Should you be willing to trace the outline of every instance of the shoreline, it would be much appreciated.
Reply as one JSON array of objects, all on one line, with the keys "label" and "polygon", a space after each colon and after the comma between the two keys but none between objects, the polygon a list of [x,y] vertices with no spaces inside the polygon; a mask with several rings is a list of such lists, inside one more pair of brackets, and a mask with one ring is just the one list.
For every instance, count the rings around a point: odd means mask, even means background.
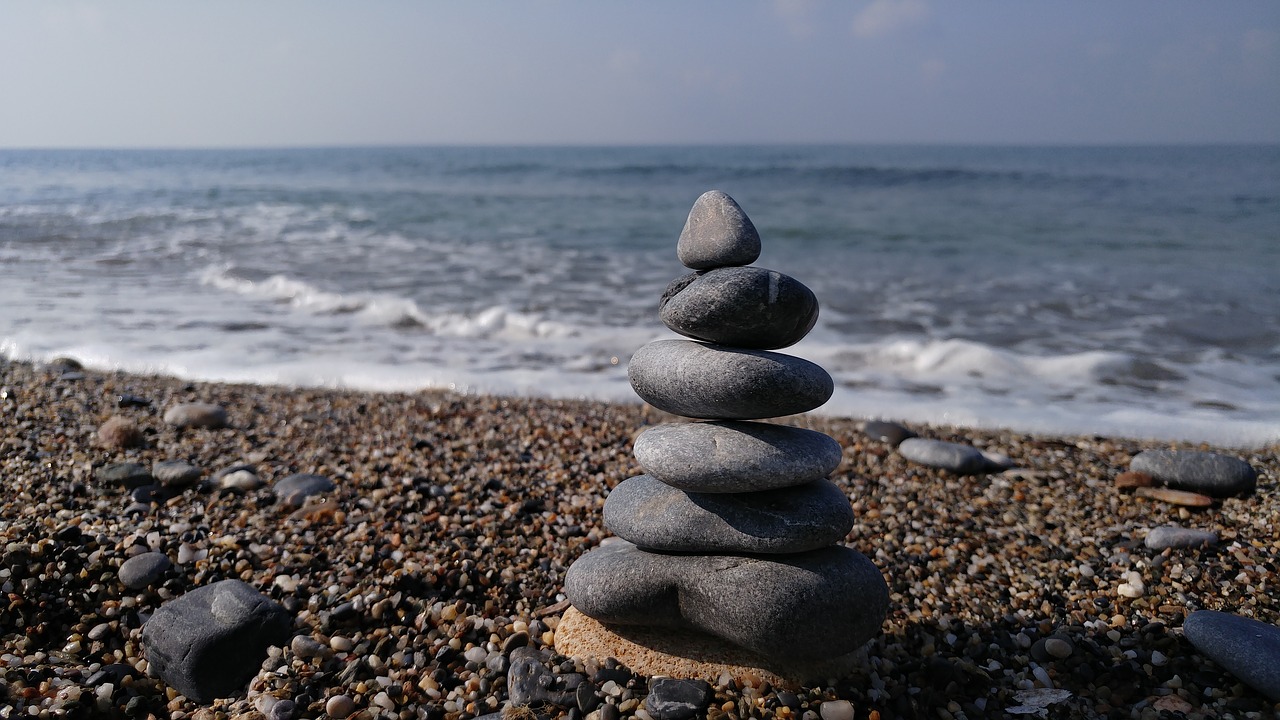
[{"label": "shoreline", "polygon": [[[9,599],[0,642],[6,701],[49,711],[85,708],[180,718],[269,712],[272,697],[297,702],[296,717],[323,717],[326,700],[341,694],[368,717],[466,718],[498,711],[508,696],[502,650],[522,634],[537,648],[552,646],[565,568],[607,536],[600,513],[609,488],[638,471],[629,444],[643,426],[673,419],[640,404],[452,394],[444,390],[402,393],[210,383],[0,360],[4,574]],[[920,436],[970,444],[1011,457],[1019,468],[1002,474],[958,477],[907,462],[887,444],[863,436],[855,419],[807,415],[784,420],[835,436],[845,452],[831,479],[849,495],[858,520],[845,542],[870,557],[891,585],[891,614],[850,677],[795,693],[731,683],[716,687],[709,717],[800,717],[830,701],[849,701],[857,717],[989,717],[1019,704],[1018,693],[1052,685],[1072,695],[1046,708],[1049,717],[1155,717],[1169,709],[1194,717],[1267,717],[1276,707],[1199,653],[1180,635],[1182,618],[1195,609],[1225,610],[1280,624],[1278,447],[1221,451],[1247,460],[1259,473],[1257,493],[1198,511],[1119,493],[1113,483],[1135,452],[1151,448],[1215,449],[1203,443],[1054,436],[909,424]],[[327,648],[310,658],[287,647],[251,682],[249,694],[202,709],[141,672],[126,683],[91,682],[113,662],[145,670],[138,626],[164,600],[226,577],[239,577],[284,605],[294,617],[295,631]],[[267,486],[244,495],[195,487],[129,514],[125,489],[103,485],[94,473],[108,463],[182,460],[202,469],[206,481],[219,471],[247,462]],[[337,483],[329,506],[296,511],[276,506],[269,484],[292,473],[321,473]],[[131,592],[114,575],[136,548],[159,549],[176,561],[158,585]],[[1217,548],[1158,552],[1144,547],[1145,531],[1170,522],[1219,533]],[[165,408],[196,400],[226,407],[232,428],[177,430],[162,421]],[[142,429],[143,448],[108,450],[96,436],[100,425],[118,414]],[[596,688],[625,717],[638,717],[648,678],[635,678],[615,696]],[[563,658],[547,660],[560,675],[593,670]],[[1064,639],[1072,650],[1063,657],[1044,655],[1046,640]],[[1145,592],[1130,598],[1117,590],[1139,574]]]}]

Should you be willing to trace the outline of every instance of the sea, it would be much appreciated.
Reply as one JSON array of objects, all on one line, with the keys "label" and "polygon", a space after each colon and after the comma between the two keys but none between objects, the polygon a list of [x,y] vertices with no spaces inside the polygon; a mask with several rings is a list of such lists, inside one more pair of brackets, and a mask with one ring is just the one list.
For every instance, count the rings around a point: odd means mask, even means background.
[{"label": "sea", "polygon": [[828,369],[837,389],[820,414],[1044,433],[1120,436],[1257,448],[1280,441],[1280,146],[1023,147],[754,145],[642,147],[391,147],[183,150],[0,150],[0,356],[38,362],[69,355],[90,367],[204,380],[403,391],[431,388],[473,393],[638,402],[625,377],[628,358],[645,342],[674,336],[657,318],[658,299],[668,283],[686,273],[674,251],[689,209],[702,192],[718,188],[735,198],[760,231],[764,249],[756,264],[791,275],[813,290],[822,306],[815,330],[788,351]]}]

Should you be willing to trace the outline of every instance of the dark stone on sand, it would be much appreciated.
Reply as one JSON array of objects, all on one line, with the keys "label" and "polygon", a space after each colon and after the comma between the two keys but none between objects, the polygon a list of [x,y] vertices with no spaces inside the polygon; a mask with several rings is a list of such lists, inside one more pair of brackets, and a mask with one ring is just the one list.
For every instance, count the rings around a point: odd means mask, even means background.
[{"label": "dark stone on sand", "polygon": [[679,278],[669,285],[660,302],[660,319],[673,331],[692,338],[735,347],[757,349],[778,349],[797,343],[813,328],[819,313],[818,302],[812,291],[797,280],[779,272],[755,267],[731,267],[716,269]]},{"label": "dark stone on sand", "polygon": [[1217,611],[1199,610],[1188,615],[1183,624],[1183,632],[1188,641],[1200,652],[1213,660],[1245,683],[1266,696],[1273,702],[1280,702],[1280,628],[1254,619]]},{"label": "dark stone on sand", "polygon": [[161,579],[172,567],[172,563],[166,554],[152,551],[140,554],[126,560],[119,568],[117,576],[121,583],[131,589],[141,589],[149,586]]},{"label": "dark stone on sand", "polygon": [[842,450],[837,441],[825,434],[806,429],[774,424],[742,421],[713,421],[706,422],[662,424],[645,430],[634,442],[634,456],[647,473],[669,485],[684,490],[703,493],[760,491],[799,485],[828,476],[842,461]]},{"label": "dark stone on sand", "polygon": [[962,475],[981,473],[992,469],[990,461],[980,450],[971,446],[921,438],[909,438],[902,441],[897,449],[902,456],[913,462]]},{"label": "dark stone on sand", "polygon": [[644,703],[646,711],[656,720],[688,720],[705,711],[714,694],[709,684],[703,680],[667,678],[655,678]]},{"label": "dark stone on sand", "polygon": [[878,420],[869,420],[863,426],[863,433],[870,438],[896,447],[904,440],[917,437],[915,432],[897,423]]},{"label": "dark stone on sand", "polygon": [[717,189],[704,193],[696,200],[689,214],[677,244],[677,257],[687,267],[698,270],[722,267],[748,265],[758,259],[761,249],[761,241],[758,232],[748,217],[731,197]]},{"label": "dark stone on sand", "polygon": [[127,462],[125,463],[116,463],[104,466],[95,471],[95,477],[99,482],[109,485],[118,485],[127,489],[131,489],[147,485],[153,484],[155,480],[147,467],[138,463]]},{"label": "dark stone on sand", "polygon": [[541,653],[536,649],[528,646],[515,649],[510,656],[510,665],[507,676],[507,688],[512,705],[529,705],[537,703],[547,703],[564,707],[575,707],[577,701],[576,694],[564,687],[564,677],[555,675],[543,665]]},{"label": "dark stone on sand", "polygon": [[1257,477],[1255,469],[1242,459],[1210,452],[1165,450],[1148,450],[1135,455],[1130,464],[1130,470],[1148,474],[1157,481],[1175,489],[1187,490],[1219,498],[1254,492]]},{"label": "dark stone on sand", "polygon": [[272,489],[279,503],[287,507],[301,507],[308,497],[329,492],[336,488],[335,484],[329,478],[319,475],[306,473],[290,475],[276,482]]},{"label": "dark stone on sand", "polygon": [[167,487],[186,487],[198,482],[204,472],[200,468],[184,461],[176,460],[154,462],[151,472],[156,481]]},{"label": "dark stone on sand", "polygon": [[579,611],[606,624],[700,629],[767,658],[782,662],[812,660],[841,656],[858,648],[878,632],[888,610],[888,589],[882,576],[869,559],[847,547],[833,546],[806,553],[773,556],[664,554],[644,551],[621,539],[586,553],[567,570],[564,593]]},{"label": "dark stone on sand", "polygon": [[795,553],[818,549],[840,542],[854,526],[854,515],[849,500],[837,486],[825,479],[794,487],[750,493],[687,493],[642,474],[624,481],[611,491],[604,506],[603,521],[610,531],[642,548],[666,552],[731,553]]},{"label": "dark stone on sand", "polygon": [[1170,548],[1182,549],[1203,547],[1217,545],[1219,538],[1218,534],[1212,531],[1191,529],[1173,525],[1167,525],[1154,528],[1150,530],[1145,539],[1145,544],[1149,549],[1162,550]]},{"label": "dark stone on sand", "polygon": [[131,501],[137,503],[145,503],[147,504],[164,502],[169,496],[163,487],[157,484],[150,484],[137,487],[130,490],[128,496]]},{"label": "dark stone on sand", "polygon": [[627,370],[632,387],[642,399],[661,410],[688,417],[714,419],[751,420],[803,413],[819,407],[829,399],[834,389],[832,377],[820,366],[797,357],[768,351],[738,349],[687,340],[659,340],[645,345],[634,354]]},{"label": "dark stone on sand", "polygon": [[227,427],[228,423],[227,413],[221,406],[207,403],[184,403],[169,408],[165,413],[163,418],[165,422],[178,428],[197,428],[218,429]]},{"label": "dark stone on sand", "polygon": [[133,407],[147,407],[151,405],[151,400],[140,396],[129,393],[122,393],[117,396],[117,406],[122,408]]},{"label": "dark stone on sand", "polygon": [[291,633],[292,621],[285,609],[242,581],[224,580],[191,591],[160,606],[143,628],[143,646],[152,671],[168,685],[197,703],[208,703],[217,698],[239,695],[259,670],[270,645],[284,646]]}]

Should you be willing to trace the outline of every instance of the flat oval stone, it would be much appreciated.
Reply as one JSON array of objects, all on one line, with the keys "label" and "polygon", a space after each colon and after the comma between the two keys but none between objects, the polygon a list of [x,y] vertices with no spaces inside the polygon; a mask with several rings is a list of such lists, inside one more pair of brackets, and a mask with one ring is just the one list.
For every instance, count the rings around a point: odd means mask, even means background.
[{"label": "flat oval stone", "polygon": [[155,481],[150,472],[145,466],[138,463],[126,462],[124,463],[116,463],[104,466],[95,471],[94,476],[100,482],[110,485],[120,485],[127,489],[131,489],[151,484]]},{"label": "flat oval stone", "polygon": [[971,446],[921,438],[908,438],[901,442],[897,449],[900,454],[910,461],[963,475],[984,472],[991,468],[990,460],[979,450]]},{"label": "flat oval stone", "polygon": [[1130,470],[1145,473],[1172,488],[1192,491],[1219,498],[1254,492],[1257,478],[1255,469],[1242,459],[1210,452],[1163,450],[1148,450],[1135,455],[1130,464]]},{"label": "flat oval stone", "polygon": [[647,475],[628,478],[613,489],[604,504],[603,521],[610,531],[641,548],[669,552],[732,553],[793,553],[819,549],[840,542],[854,526],[854,515],[849,500],[837,486],[825,479],[796,487],[748,493],[686,493]]},{"label": "flat oval stone", "polygon": [[218,429],[227,427],[228,423],[227,413],[221,406],[207,403],[186,403],[173,406],[166,411],[163,418],[165,422],[179,428],[197,428]]},{"label": "flat oval stone", "polygon": [[867,437],[896,447],[904,440],[918,436],[915,432],[895,422],[876,420],[869,420],[863,424],[862,431]]},{"label": "flat oval stone", "polygon": [[1219,539],[1218,534],[1211,531],[1191,529],[1173,525],[1167,525],[1154,528],[1150,530],[1145,539],[1145,543],[1148,548],[1159,550],[1171,548],[1183,549],[1188,548],[1195,548],[1216,545]]},{"label": "flat oval stone", "polygon": [[662,296],[659,312],[662,322],[673,331],[692,338],[735,347],[759,349],[777,349],[789,346],[804,338],[814,325],[819,313],[818,301],[810,289],[790,276],[768,269],[753,267],[726,267],[686,276],[672,282]]},{"label": "flat oval stone", "polygon": [[332,491],[337,487],[329,478],[319,475],[302,473],[288,476],[275,483],[272,489],[280,504],[289,507],[300,507],[308,497]]},{"label": "flat oval stone", "polygon": [[829,399],[834,389],[832,378],[822,367],[800,358],[770,351],[737,349],[686,340],[659,340],[645,345],[634,354],[627,370],[632,387],[642,399],[659,409],[678,415],[695,418],[749,420],[797,414],[817,408]]},{"label": "flat oval stone", "polygon": [[567,571],[564,588],[568,598],[579,611],[603,623],[697,629],[774,660],[783,662],[838,658],[858,648],[879,631],[888,610],[888,588],[879,571],[864,555],[841,545],[805,553],[771,556],[662,554],[644,551],[623,539],[603,545],[581,557]]},{"label": "flat oval stone", "polygon": [[1227,613],[1200,609],[1188,615],[1183,624],[1184,635],[1192,645],[1245,683],[1262,693],[1275,702],[1280,702],[1280,628],[1260,621]]},{"label": "flat oval stone", "polygon": [[172,563],[164,553],[155,551],[142,553],[126,560],[120,567],[117,573],[118,580],[129,589],[139,589],[147,587],[162,578],[167,571],[172,567]]},{"label": "flat oval stone", "polygon": [[684,265],[692,269],[707,269],[719,267],[747,265],[758,259],[761,249],[761,239],[756,229],[741,207],[728,195],[716,189],[702,194],[695,202],[690,212],[677,244],[677,256]]},{"label": "flat oval stone", "polygon": [[827,476],[836,469],[842,458],[842,449],[834,439],[822,433],[806,429],[766,423],[739,421],[712,421],[708,422],[662,424],[645,430],[634,442],[634,455],[647,474],[681,490],[706,493],[761,491],[803,484]]},{"label": "flat oval stone", "polygon": [[202,469],[184,461],[176,460],[154,462],[152,467],[151,474],[160,485],[167,487],[187,487],[198,481],[203,475]]}]

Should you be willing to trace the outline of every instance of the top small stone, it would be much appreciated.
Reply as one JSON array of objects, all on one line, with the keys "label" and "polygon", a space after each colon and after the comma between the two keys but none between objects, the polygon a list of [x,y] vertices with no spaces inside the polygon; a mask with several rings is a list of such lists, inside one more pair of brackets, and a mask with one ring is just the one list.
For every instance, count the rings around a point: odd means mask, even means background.
[{"label": "top small stone", "polygon": [[685,266],[695,270],[702,270],[723,267],[749,265],[759,257],[761,249],[760,237],[752,222],[733,199],[722,191],[712,190],[701,195],[693,205],[677,245],[677,256]]}]

